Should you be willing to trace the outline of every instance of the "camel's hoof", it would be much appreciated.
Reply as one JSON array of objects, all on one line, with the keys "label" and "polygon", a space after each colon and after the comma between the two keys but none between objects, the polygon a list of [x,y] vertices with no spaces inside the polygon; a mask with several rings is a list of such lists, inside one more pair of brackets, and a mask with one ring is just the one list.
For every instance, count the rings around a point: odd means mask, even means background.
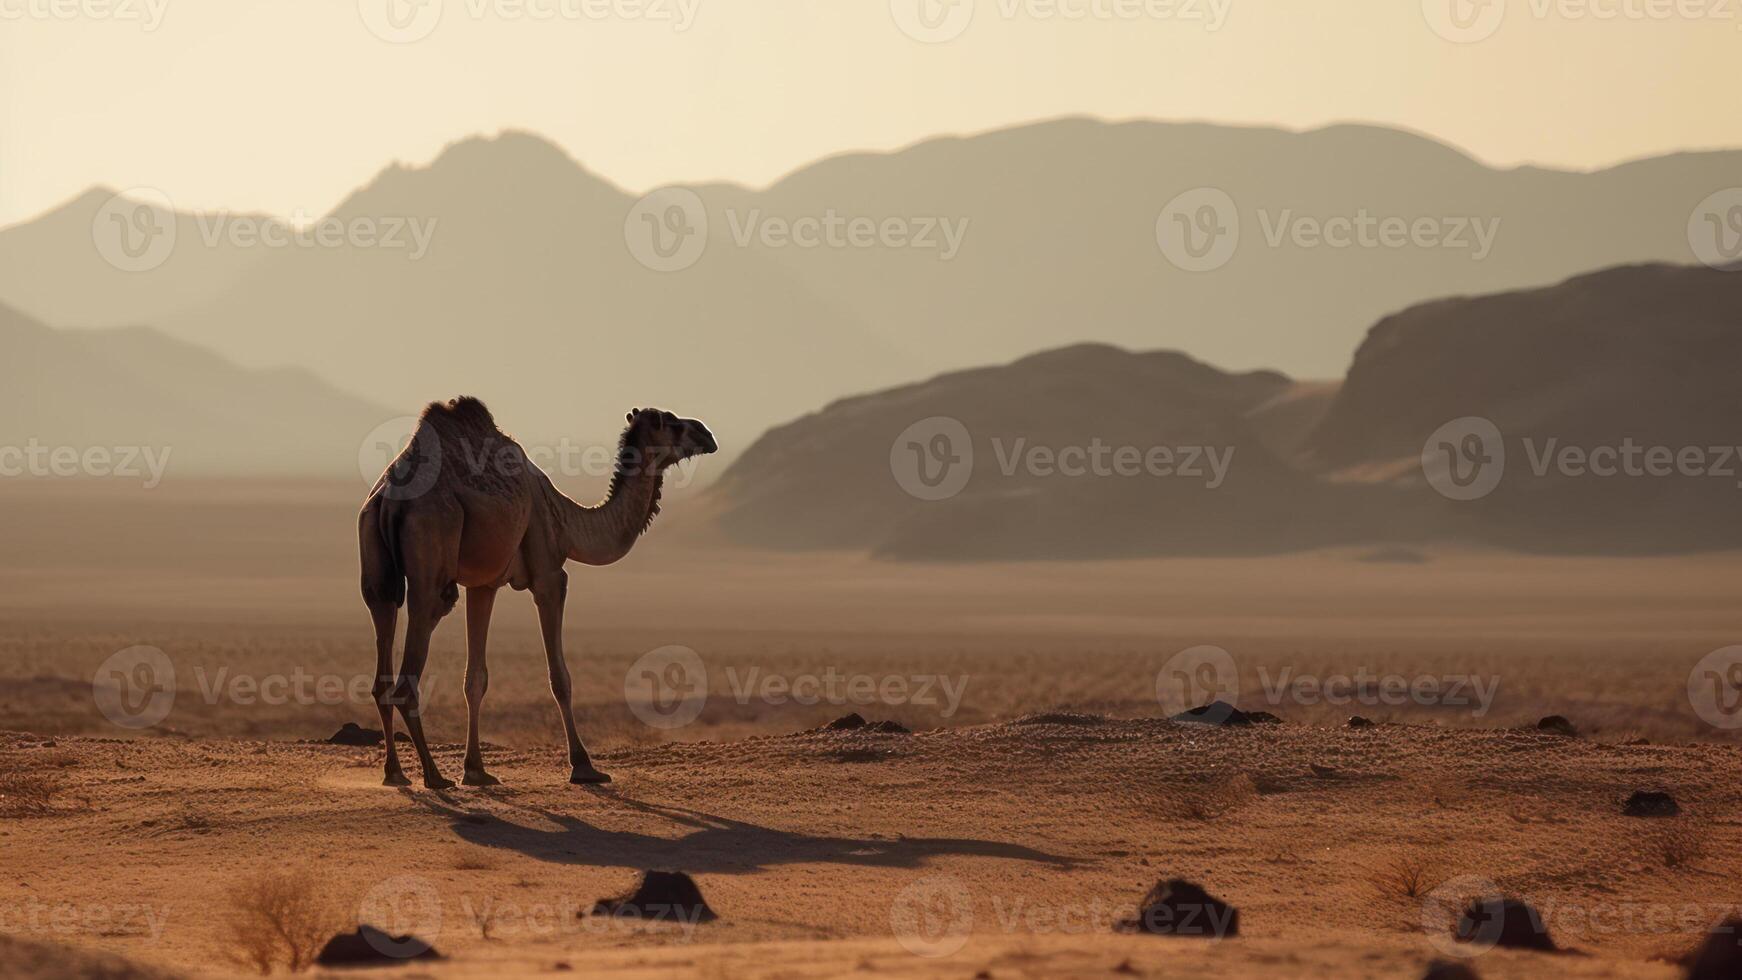
[{"label": "camel's hoof", "polygon": [[406,775],[402,772],[395,771],[386,773],[383,780],[382,785],[387,786],[408,786],[412,783]]},{"label": "camel's hoof", "polygon": [[435,790],[442,790],[454,788],[456,784],[451,780],[442,777],[438,776],[426,776],[424,779],[424,785],[426,789]]},{"label": "camel's hoof", "polygon": [[469,786],[493,786],[500,785],[499,779],[482,770],[468,770],[463,775],[462,784]]},{"label": "camel's hoof", "polygon": [[612,781],[611,776],[588,765],[574,767],[569,781],[573,784],[582,785],[592,785],[608,783]]}]

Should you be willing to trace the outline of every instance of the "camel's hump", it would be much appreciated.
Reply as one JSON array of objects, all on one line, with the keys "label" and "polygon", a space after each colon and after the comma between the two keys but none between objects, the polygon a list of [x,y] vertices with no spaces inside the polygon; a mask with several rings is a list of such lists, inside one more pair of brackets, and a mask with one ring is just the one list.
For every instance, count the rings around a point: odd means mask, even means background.
[{"label": "camel's hump", "polygon": [[496,424],[490,411],[481,400],[470,396],[461,396],[445,402],[430,402],[419,416],[425,421],[446,422],[469,428],[482,427],[492,431],[496,429]]}]

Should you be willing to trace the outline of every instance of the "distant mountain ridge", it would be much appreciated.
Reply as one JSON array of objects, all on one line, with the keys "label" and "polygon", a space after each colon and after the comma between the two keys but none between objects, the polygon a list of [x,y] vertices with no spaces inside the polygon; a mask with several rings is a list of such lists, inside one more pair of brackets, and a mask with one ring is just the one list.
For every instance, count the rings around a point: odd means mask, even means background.
[{"label": "distant mountain ridge", "polygon": [[[426,167],[389,166],[334,210],[339,219],[413,215],[437,222],[427,257],[359,247],[304,249],[206,247],[194,228],[159,269],[134,274],[108,267],[90,246],[91,222],[104,197],[92,194],[35,221],[0,230],[0,298],[53,324],[83,327],[146,323],[250,366],[301,364],[349,391],[407,410],[439,394],[475,391],[535,439],[567,434],[606,439],[623,409],[653,403],[709,419],[729,455],[770,425],[851,391],[875,391],[909,378],[1082,341],[1180,349],[1235,370],[1273,364],[1298,377],[1338,377],[1367,324],[1431,297],[1539,286],[1594,268],[1641,261],[1689,261],[1688,220],[1695,205],[1742,174],[1742,152],[1725,151],[1662,156],[1586,174],[1531,168],[1495,170],[1426,137],[1376,127],[1338,126],[1298,133],[1268,128],[1066,118],[963,137],[935,138],[892,153],[848,153],[816,162],[759,191],[720,183],[694,185],[709,226],[705,248],[690,267],[660,273],[635,260],[625,240],[637,197],[589,172],[548,140],[517,132],[456,142]],[[1157,243],[1157,216],[1181,194],[1205,186],[1226,191],[1239,216],[1240,245],[1223,267],[1194,273],[1175,266]],[[1447,222],[1485,221],[1496,229],[1489,255],[1451,247],[1299,247],[1293,230],[1358,216]],[[938,247],[771,246],[759,230],[828,215],[879,222],[954,222],[963,237],[951,258]]]},{"label": "distant mountain ridge", "polygon": [[[1556,553],[1659,553],[1742,547],[1742,390],[1733,381],[1742,359],[1742,274],[1700,267],[1641,265],[1603,270],[1545,288],[1429,302],[1389,317],[1373,327],[1344,383],[1298,384],[1274,372],[1227,373],[1177,353],[1080,345],[840,401],[766,433],[703,496],[717,527],[736,543],[774,549],[844,548],[904,559],[1108,558],[1147,555],[1242,554],[1316,546],[1461,541]],[[1207,447],[1228,460],[1222,481],[1170,473],[1065,470],[1065,447]],[[1456,499],[1431,483],[1423,467],[1441,440],[1465,452],[1464,421],[1493,425],[1497,436],[1477,448],[1495,479]],[[1631,445],[1635,471],[1605,471],[1603,446],[1624,463]],[[1684,457],[1699,463],[1685,472],[1665,461]],[[1439,439],[1448,424],[1461,434]]]},{"label": "distant mountain ridge", "polygon": [[64,460],[96,450],[104,468],[121,468],[120,449],[137,475],[113,474],[150,484],[147,462],[164,462],[156,478],[187,475],[317,475],[358,480],[359,450],[369,433],[396,413],[336,390],[303,369],[246,370],[205,351],[144,327],[76,331],[54,330],[7,307],[0,308],[0,440],[0,445],[36,455],[36,463],[23,456],[8,460],[15,476],[112,475],[108,473],[61,473],[73,464],[55,464],[48,454],[58,451]]},{"label": "distant mountain ridge", "polygon": [[[1032,355],[1007,365],[949,373],[920,383],[844,400],[766,433],[705,494],[719,528],[736,544],[779,549],[849,548],[895,558],[1010,559],[1261,552],[1324,542],[1334,521],[1329,496],[1268,449],[1248,414],[1294,386],[1275,371],[1231,375],[1170,350],[1136,353],[1105,345],[1086,344]],[[964,469],[960,482],[932,495],[921,473],[951,458]],[[928,456],[934,443],[948,451]]]}]

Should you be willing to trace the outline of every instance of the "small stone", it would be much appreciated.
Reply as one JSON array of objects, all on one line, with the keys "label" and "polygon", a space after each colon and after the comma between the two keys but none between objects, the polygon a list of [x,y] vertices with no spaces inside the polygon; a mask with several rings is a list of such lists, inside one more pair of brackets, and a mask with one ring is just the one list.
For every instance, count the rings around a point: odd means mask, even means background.
[{"label": "small stone", "polygon": [[350,746],[372,746],[381,744],[383,740],[383,733],[379,730],[363,728],[353,722],[346,722],[340,729],[327,739],[327,743]]},{"label": "small stone", "polygon": [[411,935],[392,936],[374,926],[363,924],[355,932],[336,935],[322,948],[315,961],[318,965],[333,966],[387,965],[412,960],[442,959],[428,942]]},{"label": "small stone", "polygon": [[1121,921],[1117,927],[1120,931],[1207,938],[1228,938],[1238,935],[1238,912],[1230,905],[1212,896],[1200,886],[1182,879],[1173,879],[1157,883],[1145,896],[1135,917]]},{"label": "small stone", "polygon": [[1461,915],[1456,926],[1455,937],[1459,942],[1474,942],[1489,946],[1554,952],[1557,948],[1550,938],[1540,913],[1522,900],[1511,898],[1489,897],[1476,899]]},{"label": "small stone", "polygon": [[1655,791],[1635,791],[1623,806],[1623,814],[1632,817],[1672,817],[1681,814],[1681,808],[1675,799],[1667,792]]},{"label": "small stone", "polygon": [[1577,737],[1579,733],[1566,717],[1558,715],[1551,715],[1540,719],[1536,726],[1537,730],[1544,733],[1567,737]]},{"label": "small stone", "polygon": [[635,891],[619,898],[603,899],[595,904],[592,914],[654,920],[666,920],[689,923],[712,921],[718,917],[707,904],[694,880],[688,874],[677,871],[644,871]]},{"label": "small stone", "polygon": [[1705,941],[1693,957],[1685,980],[1734,980],[1742,975],[1742,916],[1730,918],[1712,928]]}]

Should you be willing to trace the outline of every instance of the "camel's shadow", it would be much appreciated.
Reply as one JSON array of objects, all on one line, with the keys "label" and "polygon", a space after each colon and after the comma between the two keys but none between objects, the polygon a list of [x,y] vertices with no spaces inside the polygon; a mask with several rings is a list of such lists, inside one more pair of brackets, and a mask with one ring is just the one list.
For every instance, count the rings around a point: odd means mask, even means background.
[{"label": "camel's shadow", "polygon": [[[822,836],[775,829],[681,807],[644,803],[607,789],[601,793],[629,809],[691,829],[677,837],[601,829],[575,817],[492,795],[492,801],[527,814],[529,824],[518,823],[492,811],[464,808],[449,794],[406,793],[432,812],[452,818],[455,836],[478,846],[512,851],[538,860],[566,864],[639,869],[671,868],[698,874],[748,874],[784,864],[822,863],[909,868],[941,855],[961,855],[1039,862],[1067,868],[1077,861],[1017,844],[967,838],[914,838],[878,839]],[[532,826],[530,821],[541,821],[550,826]]]}]

